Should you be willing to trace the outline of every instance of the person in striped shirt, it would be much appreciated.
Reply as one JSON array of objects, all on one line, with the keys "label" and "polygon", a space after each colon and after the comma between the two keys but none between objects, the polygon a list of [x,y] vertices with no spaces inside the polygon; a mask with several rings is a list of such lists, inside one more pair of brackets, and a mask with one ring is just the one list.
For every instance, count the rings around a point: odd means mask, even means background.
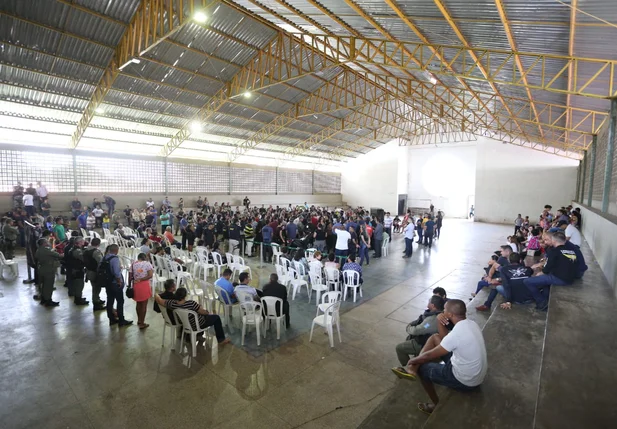
[{"label": "person in striped shirt", "polygon": [[253,226],[249,218],[249,222],[247,222],[244,228],[244,237],[246,245],[245,249],[245,253],[247,257],[252,257],[252,252],[255,236],[255,231]]}]

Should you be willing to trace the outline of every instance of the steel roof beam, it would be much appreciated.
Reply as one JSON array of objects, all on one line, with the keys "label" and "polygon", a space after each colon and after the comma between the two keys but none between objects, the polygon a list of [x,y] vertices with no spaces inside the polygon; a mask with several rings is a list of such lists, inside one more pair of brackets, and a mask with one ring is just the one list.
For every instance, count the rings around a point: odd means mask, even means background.
[{"label": "steel roof beam", "polygon": [[[495,3],[511,49],[514,51],[518,51],[517,45],[512,32],[505,9],[505,7],[502,0],[495,0]],[[526,93],[535,116],[536,122],[541,136],[544,137],[544,133],[541,125],[540,124],[540,120],[531,91],[528,87],[528,81],[524,72],[524,68],[522,63],[520,57],[516,57],[515,61],[519,72],[522,78],[522,81],[525,86]]]},{"label": "steel roof beam", "polygon": [[186,23],[196,7],[206,9],[218,2],[210,0],[187,0],[187,7],[180,10],[176,9],[179,5],[174,2],[170,2],[166,5],[157,0],[142,0],[130,23],[116,48],[114,56],[105,70],[102,78],[94,91],[91,99],[84,111],[76,130],[72,137],[71,147],[75,149],[93,117],[97,108],[103,101],[122,68],[134,59],[142,56],[147,52],[180,29]]},{"label": "steel roof beam", "polygon": [[[569,34],[568,55],[572,57],[574,54],[577,20],[577,12],[578,0],[571,0],[570,22],[569,29]],[[568,92],[572,90],[573,63],[570,63],[568,70],[568,81],[567,86]],[[566,126],[570,127],[572,123],[572,115],[570,110],[567,115],[566,122]],[[566,104],[569,107],[571,104],[571,94],[567,93]]]}]

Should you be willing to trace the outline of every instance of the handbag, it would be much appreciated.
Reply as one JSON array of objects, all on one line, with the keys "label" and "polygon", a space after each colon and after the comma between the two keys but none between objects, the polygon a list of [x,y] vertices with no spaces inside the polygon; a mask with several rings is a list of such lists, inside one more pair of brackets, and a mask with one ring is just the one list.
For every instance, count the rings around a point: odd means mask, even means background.
[{"label": "handbag", "polygon": [[[135,298],[134,297],[134,291],[133,287],[134,277],[134,270],[129,277],[129,283],[125,292],[127,297],[131,299]],[[134,266],[130,267],[133,268],[133,267]]]}]

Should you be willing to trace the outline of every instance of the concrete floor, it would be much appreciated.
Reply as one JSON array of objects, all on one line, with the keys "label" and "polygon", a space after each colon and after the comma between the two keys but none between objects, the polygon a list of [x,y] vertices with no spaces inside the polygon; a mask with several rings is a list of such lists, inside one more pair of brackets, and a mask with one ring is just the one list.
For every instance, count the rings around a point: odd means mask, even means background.
[{"label": "concrete floor", "polygon": [[[341,322],[343,342],[330,349],[326,335],[317,330],[312,343],[307,340],[311,317],[315,313],[314,301],[309,305],[304,293],[291,304],[292,329],[282,334],[280,343],[270,332],[266,341],[258,348],[252,332],[243,349],[238,334],[232,335],[233,344],[219,349],[217,355],[200,347],[196,359],[170,351],[168,345],[161,347],[162,317],[149,309],[147,321],[151,326],[146,330],[109,328],[104,311],[93,315],[91,307],[76,307],[68,299],[60,281],[53,298],[62,302],[59,308],[45,309],[32,300],[34,287],[22,284],[23,278],[0,282],[0,324],[3,328],[0,344],[0,421],[5,428],[168,428],[177,426],[222,428],[248,426],[252,428],[356,428],[395,386],[395,378],[389,369],[397,363],[394,346],[405,338],[405,325],[422,312],[434,286],[444,286],[449,296],[467,300],[491,254],[512,230],[507,226],[473,223],[462,220],[446,220],[442,236],[431,249],[415,248],[412,260],[402,259],[403,239],[397,235],[391,246],[390,256],[372,262],[365,270],[364,299],[355,305],[345,303]],[[257,268],[257,261],[248,260],[254,271],[254,284],[263,285],[274,267]],[[133,302],[126,302],[127,317],[136,318]],[[26,275],[23,259],[19,274]],[[415,388],[422,395],[419,383]]]}]

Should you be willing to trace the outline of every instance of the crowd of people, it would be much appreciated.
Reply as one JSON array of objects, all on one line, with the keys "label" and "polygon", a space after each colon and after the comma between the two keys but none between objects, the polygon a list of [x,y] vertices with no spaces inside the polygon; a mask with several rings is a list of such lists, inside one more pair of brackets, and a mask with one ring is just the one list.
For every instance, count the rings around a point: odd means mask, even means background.
[{"label": "crowd of people", "polygon": [[[535,223],[530,222],[529,216],[522,217],[520,213],[514,221],[514,234],[493,254],[472,298],[484,288],[490,289],[487,300],[475,309],[479,311],[490,311],[493,302],[500,293],[505,298],[500,308],[511,309],[513,305],[521,305],[535,302],[537,310],[546,311],[551,287],[569,285],[582,277],[588,268],[580,250],[582,218],[580,208],[562,207],[553,215],[551,205],[546,205]],[[439,400],[434,383],[460,391],[470,391],[482,384],[487,372],[488,365],[485,345],[481,330],[476,323],[466,318],[466,307],[464,301],[448,299],[444,288],[436,287],[427,304],[427,309],[415,320],[407,325],[407,339],[395,347],[400,366],[391,369],[401,379],[420,380],[431,401],[430,403],[419,403],[417,408],[428,414],[432,414]]]}]

